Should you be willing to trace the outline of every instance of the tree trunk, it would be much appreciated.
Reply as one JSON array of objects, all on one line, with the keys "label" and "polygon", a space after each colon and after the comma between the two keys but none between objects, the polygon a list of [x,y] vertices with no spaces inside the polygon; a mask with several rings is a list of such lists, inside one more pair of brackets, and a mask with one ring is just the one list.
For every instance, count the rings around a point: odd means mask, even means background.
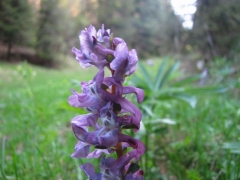
[{"label": "tree trunk", "polygon": [[7,61],[10,61],[11,59],[11,54],[12,42],[12,38],[11,37],[7,38],[9,39],[8,42],[7,56]]}]

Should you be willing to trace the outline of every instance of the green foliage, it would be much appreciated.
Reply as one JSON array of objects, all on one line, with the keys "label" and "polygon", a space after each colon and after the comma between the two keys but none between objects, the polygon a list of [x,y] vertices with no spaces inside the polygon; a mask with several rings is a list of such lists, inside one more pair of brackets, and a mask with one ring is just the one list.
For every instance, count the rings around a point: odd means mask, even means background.
[{"label": "green foliage", "polygon": [[239,63],[238,60],[234,61],[231,61],[225,58],[216,58],[211,62],[210,62],[208,66],[209,66],[211,78],[209,82],[207,83],[223,84],[232,88],[235,87],[235,88],[239,87],[239,69],[240,71],[238,64]]},{"label": "green foliage", "polygon": [[[180,73],[176,71],[179,66],[179,62],[172,64],[170,58],[165,58],[159,66],[148,66],[143,63],[139,63],[139,67],[137,76],[133,76],[130,82],[144,90],[145,94],[145,99],[139,106],[143,113],[143,127],[140,131],[142,132],[140,139],[144,140],[147,150],[142,160],[142,164],[147,175],[145,179],[154,179],[158,175],[158,179],[172,179],[169,177],[174,177],[177,179],[211,179],[218,176],[222,179],[227,179],[231,177],[238,177],[238,168],[230,169],[230,163],[233,159],[228,152],[223,149],[221,140],[225,139],[235,139],[237,135],[235,126],[237,122],[236,120],[227,120],[233,116],[227,109],[237,107],[237,101],[233,100],[231,107],[224,102],[228,97],[222,94],[228,92],[231,86],[224,86],[219,84],[215,85],[212,81],[210,86],[199,87],[198,83],[201,79],[201,75],[190,76],[183,79],[179,79]],[[220,133],[225,133],[221,137],[215,141],[215,136]],[[222,123],[232,128],[228,130],[224,130],[226,127],[221,126]],[[222,168],[224,162],[226,166]],[[221,96],[217,96],[220,92]],[[235,163],[239,160],[234,160]],[[162,172],[159,176],[159,171]],[[221,109],[219,106],[221,103]]]},{"label": "green foliage", "polygon": [[178,62],[174,64],[169,67],[166,67],[166,63],[171,59],[165,58],[162,63],[159,67],[156,74],[150,74],[140,61],[139,64],[139,68],[142,74],[142,78],[135,75],[131,81],[134,85],[143,89],[145,93],[145,101],[151,101],[151,105],[159,103],[157,101],[176,99],[181,100],[188,103],[191,107],[195,108],[197,101],[195,95],[199,93],[201,94],[205,93],[209,94],[210,93],[221,93],[225,92],[229,89],[225,87],[216,87],[212,86],[206,87],[192,87],[188,85],[196,80],[200,80],[201,76],[197,75],[188,77],[181,80],[178,80],[172,83],[167,83],[170,79],[171,75],[176,71],[180,63]]},{"label": "green foliage", "polygon": [[[231,0],[227,1],[221,0],[197,0],[197,10],[194,16],[194,25],[191,38],[193,41],[191,43],[198,47],[201,52],[206,55],[206,54],[214,56],[220,56],[237,57],[240,51],[240,39],[239,32],[240,24],[239,26],[240,18],[239,20],[240,14],[240,4],[238,0]],[[201,41],[196,40],[201,38]]]}]

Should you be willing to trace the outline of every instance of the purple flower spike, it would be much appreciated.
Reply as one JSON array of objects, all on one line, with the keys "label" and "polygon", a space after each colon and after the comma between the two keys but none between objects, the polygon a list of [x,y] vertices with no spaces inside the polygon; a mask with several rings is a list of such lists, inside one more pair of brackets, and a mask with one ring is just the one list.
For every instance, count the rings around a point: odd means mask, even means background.
[{"label": "purple flower spike", "polygon": [[[99,69],[98,73],[94,76],[93,80],[86,82],[81,82],[82,91],[80,94],[72,89],[72,94],[68,99],[69,105],[79,108],[84,108],[90,113],[83,115],[79,115],[73,118],[71,122],[73,131],[76,137],[79,141],[75,147],[75,151],[71,156],[77,158],[99,158],[103,153],[108,154],[117,153],[117,159],[103,156],[100,165],[100,173],[95,173],[94,167],[89,163],[79,166],[91,180],[118,180],[122,179],[129,180],[143,180],[143,170],[138,170],[138,166],[134,162],[138,161],[140,157],[145,151],[145,147],[141,141],[133,138],[124,134],[124,129],[132,129],[135,133],[139,130],[142,117],[141,111],[132,103],[126,99],[125,95],[135,93],[138,104],[144,100],[144,93],[141,89],[131,86],[123,86],[126,77],[135,72],[138,59],[135,49],[129,51],[126,42],[122,39],[117,37],[113,37],[113,33],[110,34],[110,29],[105,30],[104,25],[97,32],[94,26],[90,25],[89,27],[81,31],[79,36],[80,42],[80,50],[73,48],[72,50],[75,54],[78,62],[84,69],[93,65]],[[111,76],[105,77],[105,70],[110,69]],[[96,149],[90,151],[92,145]]]}]

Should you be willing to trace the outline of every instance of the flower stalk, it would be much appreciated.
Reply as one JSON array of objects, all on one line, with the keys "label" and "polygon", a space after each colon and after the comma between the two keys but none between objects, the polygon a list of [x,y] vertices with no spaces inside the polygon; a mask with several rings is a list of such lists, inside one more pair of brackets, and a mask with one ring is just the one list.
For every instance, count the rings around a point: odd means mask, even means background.
[{"label": "flower stalk", "polygon": [[[100,169],[100,173],[95,173],[95,169],[92,164],[88,163],[79,166],[90,179],[97,180],[139,180],[143,179],[143,172],[134,162],[138,161],[141,156],[145,151],[145,147],[141,141],[124,134],[124,129],[131,129],[135,132],[139,131],[142,113],[136,106],[125,98],[125,95],[134,93],[139,104],[145,96],[143,90],[132,86],[123,86],[126,77],[135,72],[138,59],[136,51],[133,49],[129,51],[126,43],[123,39],[113,36],[109,29],[105,30],[103,25],[97,32],[94,26],[91,25],[81,32],[79,37],[80,41],[80,51],[76,48],[72,49],[76,56],[78,63],[84,68],[92,66],[96,66],[99,70],[92,80],[88,82],[81,82],[82,91],[80,94],[72,89],[72,94],[68,99],[69,105],[79,108],[85,108],[89,114],[80,115],[73,118],[71,122],[73,131],[77,139],[79,140],[75,147],[75,151],[71,156],[77,158],[97,158],[101,157]],[[111,77],[106,77],[104,67],[107,67],[111,73]],[[113,153],[117,153],[117,159],[105,156]],[[96,149],[90,152],[92,146]]]}]

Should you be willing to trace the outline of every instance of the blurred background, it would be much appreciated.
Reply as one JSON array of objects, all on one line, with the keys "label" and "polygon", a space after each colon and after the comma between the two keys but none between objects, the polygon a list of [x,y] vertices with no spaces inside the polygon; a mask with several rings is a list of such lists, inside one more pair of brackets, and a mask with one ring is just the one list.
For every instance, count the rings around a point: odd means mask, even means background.
[{"label": "blurred background", "polygon": [[[71,87],[80,92],[79,82],[91,79],[97,71],[95,68],[83,69],[79,66],[71,52],[73,46],[79,49],[79,41],[78,36],[81,30],[92,24],[98,29],[104,24],[106,29],[110,28],[115,37],[121,37],[127,42],[129,49],[136,48],[139,58],[139,63],[136,75],[127,78],[126,85],[134,85],[145,90],[145,99],[139,107],[143,113],[143,128],[135,136],[146,144],[147,151],[141,159],[140,164],[145,173],[145,179],[182,180],[207,180],[236,180],[240,179],[240,43],[240,0],[234,0],[131,0],[112,1],[108,0],[0,0],[0,7],[0,179],[11,179],[24,180],[55,179],[59,180],[72,179],[86,179],[85,175],[79,169],[78,165],[88,161],[98,164],[98,160],[92,160],[84,159],[78,160],[71,158],[76,140],[71,129],[71,119],[77,115],[87,113],[82,109],[78,109],[68,106],[67,99],[71,93]],[[134,97],[128,96],[130,100],[135,101]]]},{"label": "blurred background", "polygon": [[225,57],[233,59],[238,58],[240,49],[239,32],[240,3],[236,0],[231,0],[227,2],[219,0],[189,0],[181,2],[174,0],[141,0],[119,1],[95,0],[20,0],[16,1],[8,0],[3,0],[0,5],[0,15],[1,19],[0,24],[1,60],[12,61],[26,60],[32,63],[39,64],[50,64],[51,61],[59,59],[59,55],[71,55],[70,50],[72,46],[79,46],[78,35],[82,29],[92,24],[98,28],[104,23],[106,27],[111,29],[115,34],[115,36],[120,36],[127,41],[128,46],[136,48],[140,57],[163,56],[167,54],[196,54],[193,58],[210,60],[214,57]]}]

